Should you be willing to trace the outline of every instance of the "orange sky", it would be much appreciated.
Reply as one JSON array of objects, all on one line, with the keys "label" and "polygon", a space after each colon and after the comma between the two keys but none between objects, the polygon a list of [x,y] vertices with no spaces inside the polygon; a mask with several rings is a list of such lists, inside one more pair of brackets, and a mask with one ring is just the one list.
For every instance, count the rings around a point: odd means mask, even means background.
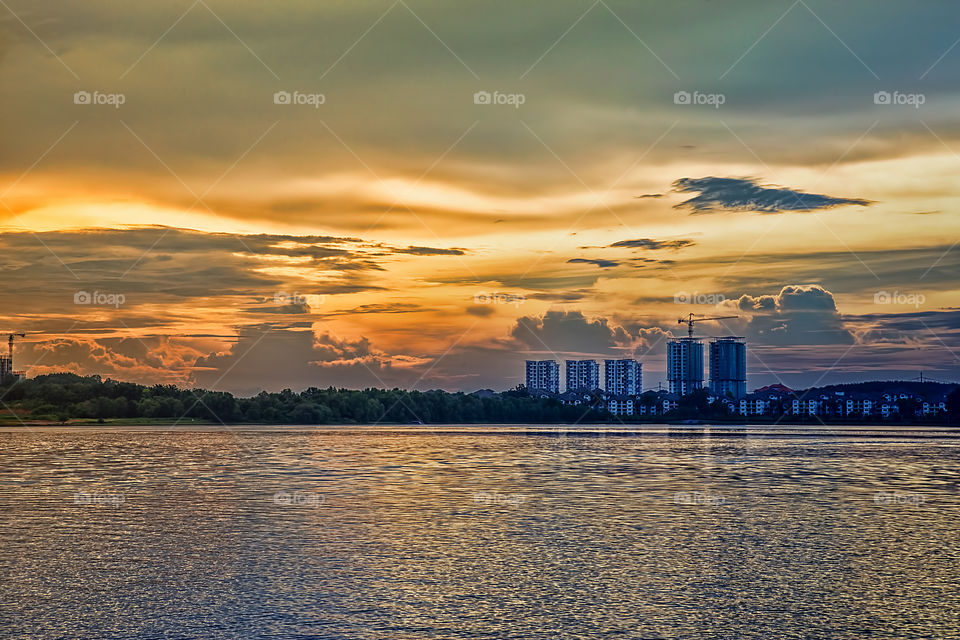
[{"label": "orange sky", "polygon": [[[860,19],[858,4],[756,7],[554,3],[548,13],[505,2],[493,9],[444,3],[298,3],[282,7],[242,2],[130,7],[115,1],[83,5],[56,0],[46,3],[12,2],[0,28],[3,150],[0,166],[0,238],[4,283],[0,325],[31,333],[18,349],[18,363],[33,375],[63,369],[148,382],[200,384],[246,393],[265,388],[341,385],[465,389],[515,386],[525,357],[635,355],[645,362],[646,387],[662,379],[663,341],[684,313],[736,312],[741,318],[715,330],[749,337],[752,386],[783,380],[791,386],[931,370],[934,377],[954,379],[957,371],[955,174],[960,163],[955,90],[948,82],[960,61],[946,25],[955,8],[875,9],[871,25]],[[77,292],[102,293],[89,304],[74,304]],[[896,56],[881,42],[899,41]]]}]

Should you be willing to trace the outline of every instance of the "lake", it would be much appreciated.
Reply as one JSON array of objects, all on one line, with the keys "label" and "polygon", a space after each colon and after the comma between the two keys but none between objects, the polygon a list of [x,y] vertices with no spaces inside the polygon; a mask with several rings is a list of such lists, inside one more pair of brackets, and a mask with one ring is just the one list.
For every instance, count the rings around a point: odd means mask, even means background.
[{"label": "lake", "polygon": [[955,433],[929,428],[857,427],[674,428],[654,425],[634,428],[496,427],[154,428],[12,428],[0,430],[0,638],[311,638],[360,639],[755,638],[960,638],[960,442]]}]

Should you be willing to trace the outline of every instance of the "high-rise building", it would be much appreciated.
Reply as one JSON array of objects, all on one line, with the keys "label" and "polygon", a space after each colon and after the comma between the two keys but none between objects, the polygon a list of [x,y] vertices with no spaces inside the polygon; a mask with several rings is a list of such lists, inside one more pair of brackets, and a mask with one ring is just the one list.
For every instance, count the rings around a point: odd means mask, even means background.
[{"label": "high-rise building", "polygon": [[604,360],[604,389],[607,394],[619,396],[636,396],[642,394],[642,363],[632,359],[621,359],[617,360]]},{"label": "high-rise building", "polygon": [[14,376],[21,379],[25,378],[25,373],[22,371],[17,371],[13,370],[13,364],[12,359],[8,356],[0,356],[0,381],[1,381],[8,376]]},{"label": "high-rise building", "polygon": [[566,391],[592,391],[600,388],[599,375],[599,367],[597,362],[593,360],[565,360],[566,386]]},{"label": "high-rise building", "polygon": [[671,340],[668,344],[667,359],[667,376],[671,393],[685,395],[703,388],[704,372],[704,363],[703,342],[697,338],[680,338]]},{"label": "high-rise building", "polygon": [[537,361],[532,361],[528,360],[526,363],[526,388],[531,393],[559,393],[559,367],[557,362],[551,360]]},{"label": "high-rise building", "polygon": [[743,338],[735,337],[723,337],[712,340],[709,346],[710,389],[713,394],[719,397],[729,397],[735,399],[743,398],[746,394],[746,344]]}]

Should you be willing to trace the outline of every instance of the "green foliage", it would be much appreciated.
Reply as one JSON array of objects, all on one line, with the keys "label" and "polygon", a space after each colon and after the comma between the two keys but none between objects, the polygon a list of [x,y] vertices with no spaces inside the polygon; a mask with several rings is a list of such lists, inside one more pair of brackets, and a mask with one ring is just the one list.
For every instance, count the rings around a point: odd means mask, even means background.
[{"label": "green foliage", "polygon": [[263,392],[251,398],[237,398],[226,392],[181,389],[168,385],[145,386],[88,376],[60,373],[0,385],[0,393],[9,407],[26,412],[33,419],[86,419],[100,421],[111,419],[168,419],[190,421],[196,420],[227,424],[240,423],[290,424],[453,423],[540,423],[587,422],[610,419],[608,414],[581,406],[567,406],[552,398],[533,398],[522,388],[487,397],[458,393],[372,389],[360,390],[310,388],[298,394],[288,389],[276,393]]},{"label": "green foliage", "polygon": [[956,386],[947,398],[947,411],[952,421],[960,421],[960,386]]}]

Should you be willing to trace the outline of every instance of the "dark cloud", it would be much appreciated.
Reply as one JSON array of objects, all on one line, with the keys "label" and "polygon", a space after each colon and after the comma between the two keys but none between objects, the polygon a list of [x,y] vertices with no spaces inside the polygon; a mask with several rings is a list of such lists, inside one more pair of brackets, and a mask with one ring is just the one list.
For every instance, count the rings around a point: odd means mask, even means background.
[{"label": "dark cloud", "polygon": [[689,239],[667,240],[658,240],[646,238],[642,239],[626,240],[616,242],[608,246],[611,248],[633,248],[650,250],[673,249],[678,249],[693,246],[695,242]]},{"label": "dark cloud", "polygon": [[422,311],[426,310],[419,305],[407,303],[373,303],[355,307],[346,313],[353,314],[386,314],[409,313]]},{"label": "dark cloud", "polygon": [[592,295],[591,291],[587,289],[581,289],[579,290],[534,293],[526,296],[529,299],[542,300],[556,302],[572,302],[582,300]]},{"label": "dark cloud", "polygon": [[447,255],[465,255],[466,251],[462,249],[454,248],[448,249],[413,246],[402,249],[394,249],[395,253],[410,254],[424,256]]},{"label": "dark cloud", "polygon": [[806,193],[796,190],[760,186],[757,179],[749,178],[732,178],[707,177],[698,179],[683,178],[672,183],[675,190],[682,193],[698,193],[698,195],[674,206],[674,208],[689,208],[694,213],[705,213],[719,211],[756,211],[766,213],[776,213],[786,211],[810,211],[831,208],[844,205],[870,205],[871,201],[860,199],[851,199]]},{"label": "dark cloud", "polygon": [[635,340],[623,327],[611,325],[608,319],[602,317],[593,319],[586,318],[581,311],[568,311],[551,310],[539,317],[520,317],[509,334],[512,338],[533,352],[580,353],[596,354],[601,353],[611,354],[616,350],[632,346]]},{"label": "dark cloud", "polygon": [[635,199],[651,199],[660,198],[664,196],[664,194],[645,194],[638,196],[634,196]]},{"label": "dark cloud", "polygon": [[488,317],[494,315],[495,309],[490,305],[470,305],[465,310],[468,314],[479,317]]},{"label": "dark cloud", "polygon": [[[216,298],[225,309],[235,305],[244,314],[307,314],[316,297],[383,290],[381,279],[373,277],[385,269],[377,260],[377,255],[410,254],[409,249],[369,244],[351,237],[277,235],[273,234],[236,235],[160,227],[139,227],[123,229],[101,229],[31,233],[10,232],[0,235],[0,269],[4,274],[4,285],[0,292],[0,307],[8,312],[28,312],[46,318],[66,316],[81,320],[84,330],[96,330],[102,307],[73,305],[73,296],[81,291],[123,295],[124,303],[111,311],[114,329],[121,319],[128,327],[158,326],[183,320],[172,306]],[[264,269],[265,265],[293,265],[299,268],[281,276],[281,270]],[[446,255],[441,251],[417,255]]]},{"label": "dark cloud", "polygon": [[310,306],[305,302],[294,301],[286,304],[263,305],[251,307],[244,311],[247,313],[289,315],[308,314],[311,310]]},{"label": "dark cloud", "polygon": [[394,365],[405,363],[403,358],[395,358],[374,348],[367,338],[352,340],[325,334],[316,337],[309,327],[297,328],[272,325],[241,327],[236,343],[223,352],[197,358],[192,381],[196,386],[209,389],[226,390],[243,395],[253,395],[262,390],[303,389],[311,386],[322,387],[330,386],[351,388],[403,386],[416,379],[409,370]]},{"label": "dark cloud", "polygon": [[592,264],[601,268],[610,268],[619,266],[621,264],[616,261],[604,259],[573,258],[566,261],[569,263],[579,263]]}]

